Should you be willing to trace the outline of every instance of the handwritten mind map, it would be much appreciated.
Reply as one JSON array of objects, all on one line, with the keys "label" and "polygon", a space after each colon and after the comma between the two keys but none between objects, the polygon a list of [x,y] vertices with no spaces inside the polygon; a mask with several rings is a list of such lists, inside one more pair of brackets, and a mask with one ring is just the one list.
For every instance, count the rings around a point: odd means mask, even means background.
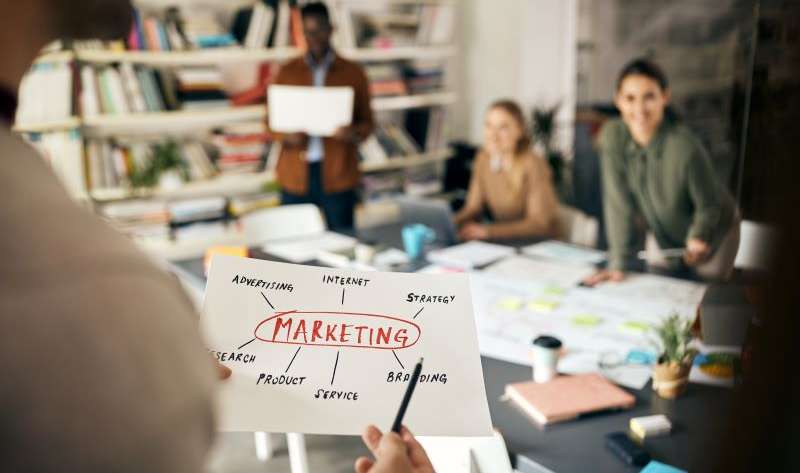
[{"label": "handwritten mind map", "polygon": [[223,384],[221,395],[221,429],[228,431],[260,431],[358,435],[368,423],[390,427],[417,360],[424,355],[425,365],[404,422],[419,435],[463,436],[491,436],[491,427],[482,374],[468,275],[425,275],[346,271],[263,261],[238,257],[216,256],[212,263],[206,290],[203,325],[212,355],[233,370],[233,376]]}]

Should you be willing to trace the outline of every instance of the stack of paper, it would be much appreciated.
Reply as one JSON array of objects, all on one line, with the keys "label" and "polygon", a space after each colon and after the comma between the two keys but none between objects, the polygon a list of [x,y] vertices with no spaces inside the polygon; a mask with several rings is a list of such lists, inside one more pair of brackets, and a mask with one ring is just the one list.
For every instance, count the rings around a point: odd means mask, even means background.
[{"label": "stack of paper", "polygon": [[315,259],[320,252],[336,252],[351,249],[357,244],[357,240],[348,236],[333,232],[325,232],[320,234],[298,239],[284,240],[269,243],[263,246],[264,251],[288,261],[295,263],[307,262]]},{"label": "stack of paper", "polygon": [[484,266],[505,257],[515,254],[516,250],[512,247],[478,241],[473,241],[438,250],[432,251],[427,255],[428,261],[442,266],[469,269]]}]

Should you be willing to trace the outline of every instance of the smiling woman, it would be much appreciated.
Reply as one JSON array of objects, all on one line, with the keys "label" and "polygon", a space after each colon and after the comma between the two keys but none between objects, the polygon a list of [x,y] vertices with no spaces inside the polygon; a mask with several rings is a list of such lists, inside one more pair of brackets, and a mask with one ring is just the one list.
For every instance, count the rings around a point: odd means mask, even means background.
[{"label": "smiling woman", "polygon": [[[636,217],[641,215],[648,229],[647,259],[650,265],[678,269],[688,265],[701,278],[713,280],[727,279],[731,273],[739,242],[739,218],[735,202],[729,191],[714,172],[705,148],[686,126],[668,112],[670,90],[666,76],[659,66],[645,59],[637,59],[625,66],[618,77],[615,103],[621,114],[621,120],[608,121],[602,130],[600,140],[603,180],[603,202],[609,248],[609,267],[584,281],[591,285],[607,280],[621,280],[636,250],[637,238]],[[661,249],[683,249],[682,258],[669,260]]]}]

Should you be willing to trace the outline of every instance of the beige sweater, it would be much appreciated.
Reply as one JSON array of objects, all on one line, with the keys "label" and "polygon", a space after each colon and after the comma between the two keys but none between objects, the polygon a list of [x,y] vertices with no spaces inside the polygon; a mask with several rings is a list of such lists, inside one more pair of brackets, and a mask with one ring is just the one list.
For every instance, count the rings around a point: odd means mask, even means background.
[{"label": "beige sweater", "polygon": [[216,380],[211,358],[200,339],[196,315],[174,278],[158,269],[126,239],[72,202],[43,161],[29,146],[0,125],[0,262],[0,429],[3,472],[201,472],[213,437],[212,393]]},{"label": "beige sweater", "polygon": [[[482,150],[476,157],[466,203],[456,217],[456,224],[459,225],[478,218],[484,209],[488,209],[496,222],[487,226],[490,239],[522,238],[529,237],[557,237],[559,232],[557,223],[558,201],[552,183],[550,169],[543,159],[532,153],[528,153],[514,157],[516,161],[512,169],[493,169],[490,156]],[[512,176],[514,172],[522,175]]]}]

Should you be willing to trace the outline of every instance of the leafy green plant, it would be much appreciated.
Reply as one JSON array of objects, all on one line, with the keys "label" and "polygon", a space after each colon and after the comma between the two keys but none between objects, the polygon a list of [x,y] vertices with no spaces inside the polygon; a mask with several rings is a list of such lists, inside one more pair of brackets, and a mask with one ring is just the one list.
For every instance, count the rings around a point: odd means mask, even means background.
[{"label": "leafy green plant", "polygon": [[554,182],[557,187],[561,185],[563,177],[564,161],[563,154],[558,150],[554,148],[553,141],[556,125],[556,117],[560,104],[557,104],[549,108],[534,108],[532,112],[532,122],[531,135],[535,144],[538,144],[544,151],[545,157],[551,168]]},{"label": "leafy green plant", "polygon": [[133,166],[130,175],[130,180],[131,184],[134,188],[145,187],[153,187],[158,184],[159,178],[162,173],[171,170],[178,170],[184,180],[188,180],[188,171],[185,161],[182,159],[179,145],[175,142],[171,140],[154,146],[152,158],[148,161],[147,165],[141,167]]},{"label": "leafy green plant", "polygon": [[683,317],[676,313],[673,313],[662,321],[662,323],[653,329],[656,336],[654,342],[659,354],[658,363],[690,363],[698,352],[689,346],[694,337],[692,334],[692,321]]}]

